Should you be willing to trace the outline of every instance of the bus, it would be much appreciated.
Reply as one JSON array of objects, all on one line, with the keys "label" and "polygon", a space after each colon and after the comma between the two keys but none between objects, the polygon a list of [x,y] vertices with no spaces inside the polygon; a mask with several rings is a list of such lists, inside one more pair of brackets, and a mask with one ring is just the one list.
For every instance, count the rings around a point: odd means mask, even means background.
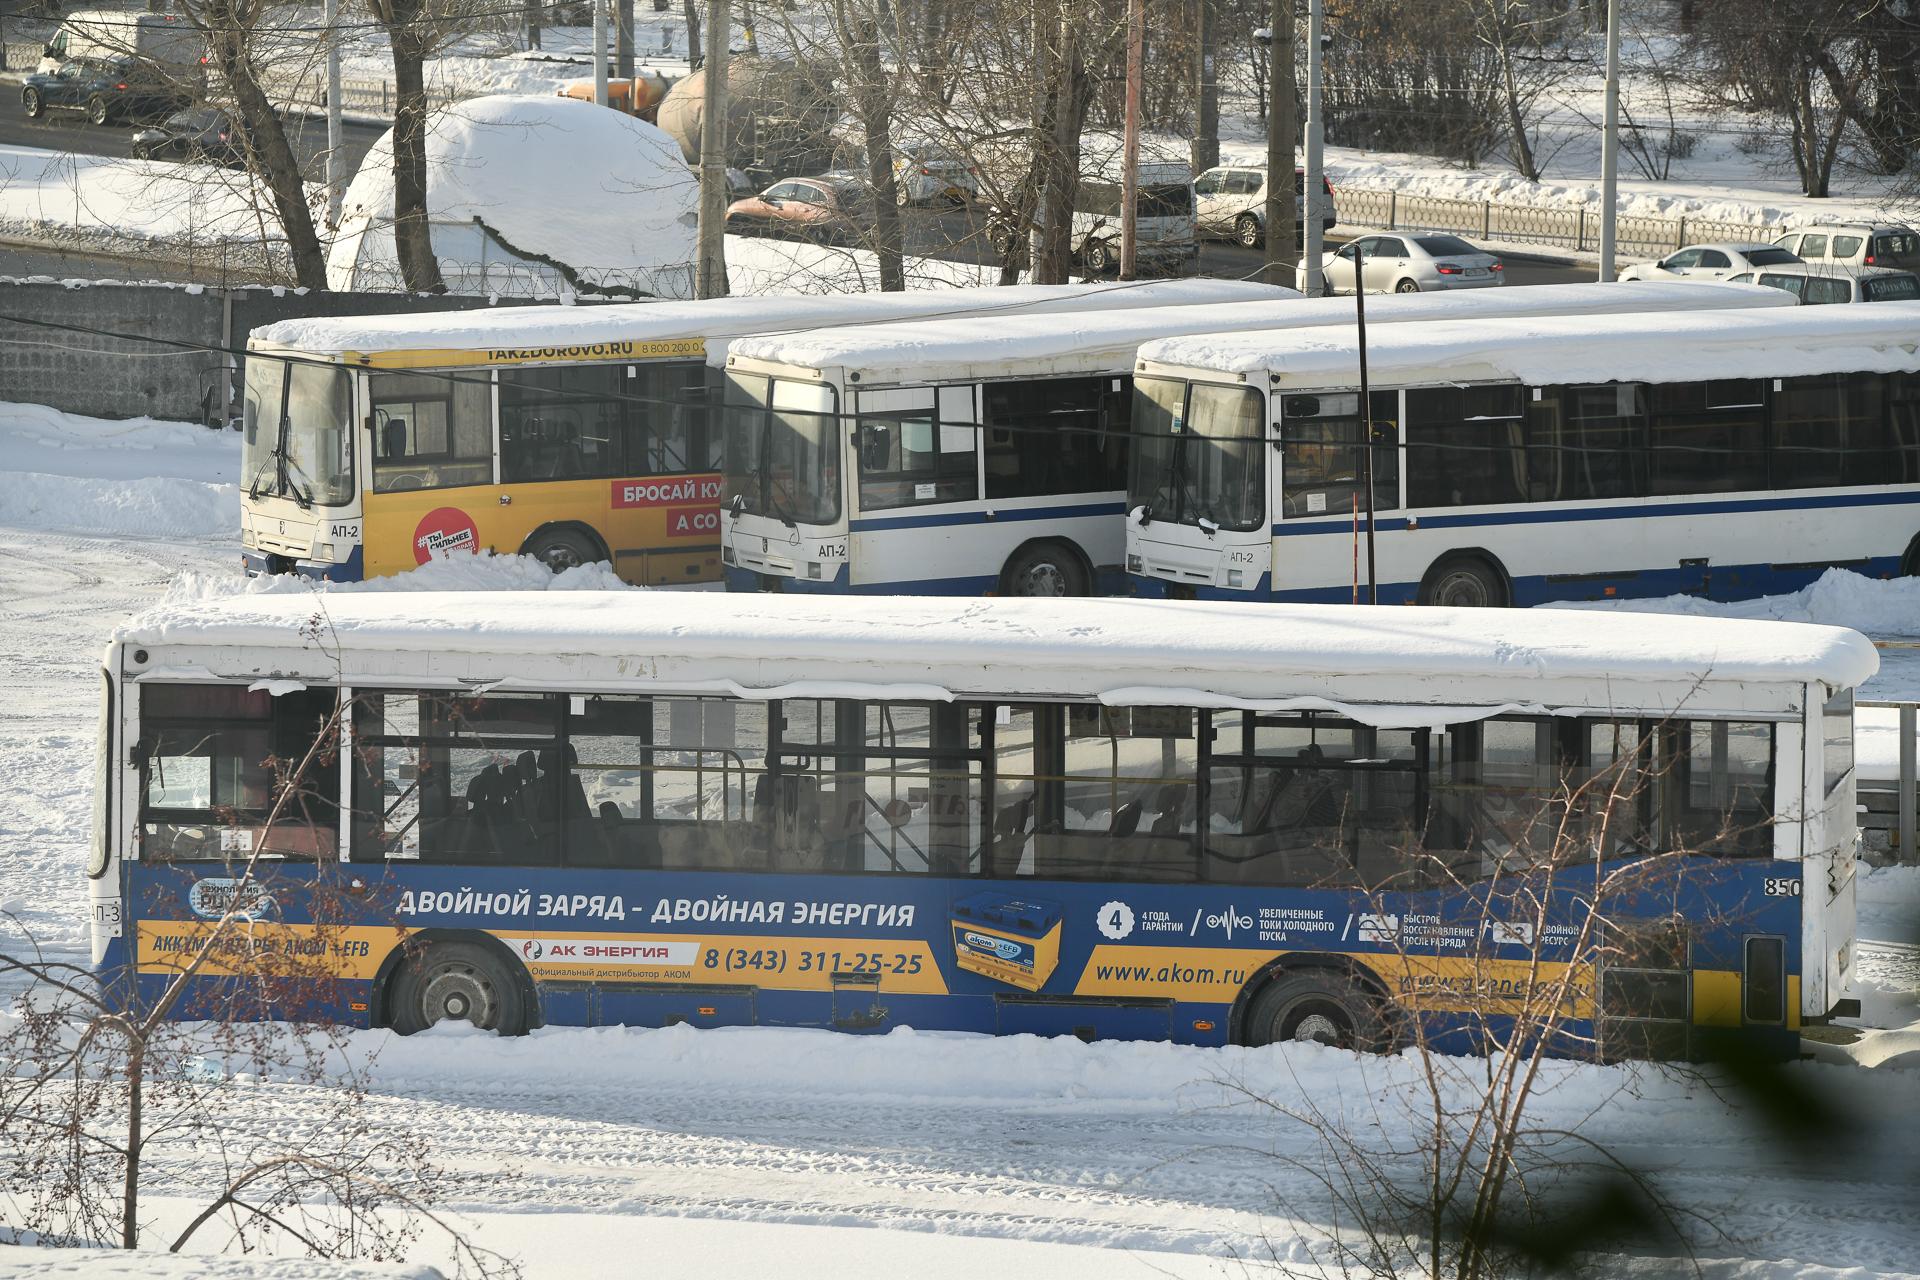
[{"label": "bus", "polygon": [[625,581],[644,586],[718,581],[719,438],[707,425],[706,346],[750,333],[925,316],[1101,310],[1274,297],[1276,288],[1234,281],[1182,281],[1123,286],[1023,286],[901,293],[766,297],[299,319],[262,327],[249,340],[243,399],[242,559],[249,573],[295,572],[337,581],[408,571],[435,556],[493,551],[534,555],[557,569],[606,560]]},{"label": "bus", "polygon": [[[1269,329],[1318,329],[1351,324],[1352,301],[1298,298],[1059,317],[936,320],[735,340],[725,352],[727,459],[720,532],[728,589],[937,594],[1076,595],[1123,592],[1133,367],[1137,347],[1158,338]],[[1788,306],[1754,285],[1560,284],[1466,295],[1395,295],[1367,304],[1372,323]]]},{"label": "bus", "polygon": [[[1723,1031],[1791,1052],[1801,1027],[1848,1011],[1855,912],[1851,692],[1878,668],[1871,643],[1845,628],[1744,620],[1129,600],[848,599],[613,591],[550,593],[334,593],[319,624],[309,596],[268,593],[161,605],[121,626],[106,651],[91,899],[95,964],[145,1009],[182,973],[180,1016],[205,1016],[217,992],[258,984],[260,1013],[414,1031],[451,1018],[509,1034],[544,1025],[785,1025],[873,1032],[895,1027],[1254,1045],[1295,1038],[1382,1048],[1399,1012],[1471,1018],[1477,995],[1525,996],[1532,972],[1578,979],[1567,1029],[1612,1053],[1692,1053]],[[1604,911],[1608,950],[1575,948],[1592,912]],[[276,957],[313,959],[285,984]]]},{"label": "bus", "polygon": [[1245,334],[1144,345],[1136,374],[1135,429],[1142,434],[1128,496],[1127,564],[1138,594],[1280,600],[1403,603],[1492,606],[1688,594],[1723,601],[1798,590],[1835,565],[1878,577],[1920,573],[1920,302],[1868,307],[1630,315],[1404,326],[1369,334],[1372,512],[1368,519],[1357,345],[1351,332]]}]

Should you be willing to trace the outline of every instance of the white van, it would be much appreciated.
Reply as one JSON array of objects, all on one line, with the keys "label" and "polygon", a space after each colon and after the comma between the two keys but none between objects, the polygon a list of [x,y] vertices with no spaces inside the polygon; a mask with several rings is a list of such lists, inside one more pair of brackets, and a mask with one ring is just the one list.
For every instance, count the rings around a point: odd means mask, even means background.
[{"label": "white van", "polygon": [[203,35],[185,18],[176,14],[144,13],[125,10],[77,11],[67,16],[44,48],[38,71],[49,74],[69,61],[131,57],[166,68],[170,74],[196,79],[204,74],[206,49]]},{"label": "white van", "polygon": [[1800,229],[1774,242],[1809,263],[1825,263],[1857,267],[1920,268],[1920,234],[1910,227],[1898,224],[1862,223],[1825,224]]},{"label": "white van", "polygon": [[1850,267],[1817,263],[1770,267],[1729,277],[1728,283],[1751,283],[1782,289],[1794,295],[1805,305],[1837,303],[1920,300],[1920,277],[1913,272],[1880,267]]}]

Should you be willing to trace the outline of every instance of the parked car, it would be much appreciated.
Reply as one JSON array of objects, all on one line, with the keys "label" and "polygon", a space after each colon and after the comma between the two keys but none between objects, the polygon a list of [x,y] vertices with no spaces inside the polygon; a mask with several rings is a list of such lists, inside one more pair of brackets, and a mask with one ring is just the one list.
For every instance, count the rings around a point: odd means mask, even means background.
[{"label": "parked car", "polygon": [[758,194],[734,201],[727,210],[727,229],[737,233],[788,234],[829,243],[847,244],[859,240],[872,223],[871,190],[863,179],[850,174],[826,174],[815,177],[783,179]]},{"label": "parked car", "polygon": [[893,170],[897,203],[902,207],[925,205],[942,199],[958,204],[971,203],[979,194],[977,170],[939,143],[915,140],[897,144],[894,150]]},{"label": "parked car", "polygon": [[1353,293],[1355,286],[1355,259],[1360,257],[1366,291],[1408,293],[1498,286],[1504,283],[1503,265],[1497,257],[1451,234],[1403,233],[1361,235],[1323,258],[1322,272],[1328,293]]},{"label": "parked car", "polygon": [[1784,290],[1794,294],[1803,304],[1812,305],[1836,303],[1920,300],[1920,275],[1910,271],[1879,267],[1852,268],[1833,264],[1818,263],[1773,267],[1754,273],[1742,273],[1729,278],[1733,283],[1755,283]]},{"label": "parked car", "polygon": [[[1191,168],[1183,162],[1150,162],[1140,164],[1135,204],[1136,266],[1141,271],[1183,276],[1197,275],[1199,247],[1195,226]],[[1071,249],[1076,269],[1088,277],[1099,276],[1117,269],[1121,257],[1123,184],[1115,177],[1104,176],[1083,177],[1077,187],[1071,234]],[[989,210],[985,235],[996,254],[1004,257],[1020,234],[1020,220],[997,206]],[[1030,225],[1029,252],[1042,224],[1037,215]]]},{"label": "parked car", "polygon": [[132,153],[136,158],[177,160],[208,163],[239,168],[246,166],[245,145],[238,124],[226,111],[214,107],[200,106],[177,111],[158,124],[136,130],[131,139]]},{"label": "parked car", "polygon": [[1886,267],[1920,269],[1920,234],[1910,227],[1897,224],[1826,224],[1800,229],[1774,242],[1808,263],[1827,263],[1859,267]]},{"label": "parked car", "polygon": [[165,114],[185,107],[187,95],[181,88],[140,67],[131,59],[117,58],[104,60],[76,59],[63,64],[51,73],[36,73],[26,77],[21,92],[25,115],[35,119],[52,110],[81,111],[97,126],[111,121]]},{"label": "parked car", "polygon": [[1618,279],[1622,281],[1720,281],[1738,273],[1751,271],[1763,267],[1787,265],[1802,261],[1792,250],[1773,245],[1754,243],[1716,243],[1688,246],[1658,261],[1634,264],[1619,272]]},{"label": "parked car", "polygon": [[[1266,205],[1268,197],[1265,165],[1218,165],[1200,174],[1194,181],[1195,217],[1199,234],[1227,237],[1250,249],[1265,246]],[[1305,170],[1295,169],[1296,219],[1295,244],[1304,243],[1303,229],[1305,217],[1319,216],[1323,230],[1335,226],[1336,218],[1332,188],[1323,175],[1321,193],[1309,203],[1305,198]]]}]

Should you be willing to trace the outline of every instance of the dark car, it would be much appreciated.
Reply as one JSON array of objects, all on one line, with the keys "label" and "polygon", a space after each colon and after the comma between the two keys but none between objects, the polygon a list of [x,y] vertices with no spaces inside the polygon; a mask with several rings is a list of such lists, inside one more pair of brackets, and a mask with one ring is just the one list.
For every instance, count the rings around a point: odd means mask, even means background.
[{"label": "dark car", "polygon": [[236,122],[223,110],[212,107],[194,107],[175,112],[159,124],[140,129],[132,136],[132,151],[135,158],[196,161],[234,167],[245,167],[246,161],[242,137]]},{"label": "dark car", "polygon": [[180,87],[167,82],[163,73],[129,59],[78,59],[67,62],[51,73],[37,73],[26,77],[21,93],[25,115],[35,119],[54,109],[82,112],[95,124],[172,112],[186,105],[187,93]]}]

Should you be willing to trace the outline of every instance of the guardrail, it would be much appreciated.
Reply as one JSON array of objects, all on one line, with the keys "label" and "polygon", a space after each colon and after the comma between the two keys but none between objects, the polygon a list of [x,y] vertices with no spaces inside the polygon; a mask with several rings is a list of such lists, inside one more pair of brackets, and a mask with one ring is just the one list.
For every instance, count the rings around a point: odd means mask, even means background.
[{"label": "guardrail", "polygon": [[[1600,214],[1583,206],[1524,205],[1417,195],[1388,190],[1335,185],[1335,208],[1341,223],[1392,230],[1448,232],[1486,239],[1555,245],[1583,251],[1599,247]],[[1655,256],[1695,243],[1715,241],[1771,241],[1782,232],[1779,227],[1688,218],[1667,219],[1624,214],[1616,218],[1615,245],[1622,253]]]},{"label": "guardrail", "polygon": [[1861,833],[1880,833],[1899,862],[1910,865],[1920,864],[1920,851],[1916,851],[1916,815],[1920,808],[1920,771],[1917,765],[1920,750],[1915,731],[1920,728],[1920,706],[1912,702],[1856,701],[1856,707],[1892,708],[1898,710],[1899,753],[1897,779],[1856,779],[1856,795]]}]

